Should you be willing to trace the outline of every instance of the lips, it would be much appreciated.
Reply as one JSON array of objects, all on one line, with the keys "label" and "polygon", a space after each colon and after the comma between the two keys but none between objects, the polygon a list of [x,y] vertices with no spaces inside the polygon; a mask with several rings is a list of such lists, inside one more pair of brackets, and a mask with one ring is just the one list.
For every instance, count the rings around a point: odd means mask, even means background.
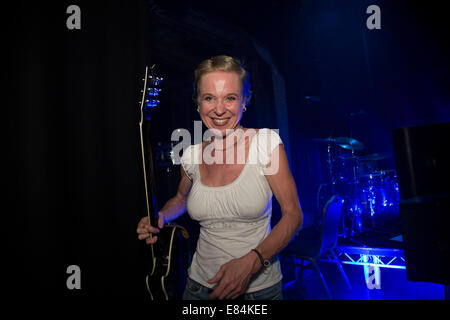
[{"label": "lips", "polygon": [[212,118],[213,123],[218,126],[223,126],[227,124],[230,119],[231,118],[220,119],[216,118]]}]

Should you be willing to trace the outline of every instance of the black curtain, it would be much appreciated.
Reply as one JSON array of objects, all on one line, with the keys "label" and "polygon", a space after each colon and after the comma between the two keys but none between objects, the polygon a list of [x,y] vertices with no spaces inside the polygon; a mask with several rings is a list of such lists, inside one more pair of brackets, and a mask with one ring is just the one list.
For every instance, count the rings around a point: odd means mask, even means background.
[{"label": "black curtain", "polygon": [[[145,296],[144,280],[146,249],[138,240],[135,232],[138,220],[146,214],[139,137],[139,105],[141,82],[145,66],[151,63],[148,3],[143,0],[129,1],[91,1],[35,3],[20,1],[5,8],[8,57],[5,61],[8,72],[3,74],[9,84],[6,103],[6,157],[8,161],[5,167],[6,189],[4,207],[7,220],[3,225],[8,235],[8,256],[2,260],[8,271],[5,277],[11,294],[18,294],[23,297],[72,296]],[[81,290],[68,290],[66,286],[67,268],[72,264],[81,268]],[[81,29],[68,30],[65,22],[71,14],[66,13],[67,7],[75,3],[81,10]]]}]

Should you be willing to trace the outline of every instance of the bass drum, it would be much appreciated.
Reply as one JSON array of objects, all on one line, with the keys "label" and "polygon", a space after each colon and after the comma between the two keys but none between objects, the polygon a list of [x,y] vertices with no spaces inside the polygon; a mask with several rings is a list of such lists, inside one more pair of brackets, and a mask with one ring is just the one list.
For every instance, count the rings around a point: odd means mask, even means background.
[{"label": "bass drum", "polygon": [[359,181],[360,188],[358,188],[355,198],[359,199],[362,206],[363,221],[366,221],[371,227],[376,229],[383,228],[390,225],[394,222],[399,220],[399,190],[397,178],[393,170],[389,170],[387,171],[378,171],[365,175],[360,176]]}]

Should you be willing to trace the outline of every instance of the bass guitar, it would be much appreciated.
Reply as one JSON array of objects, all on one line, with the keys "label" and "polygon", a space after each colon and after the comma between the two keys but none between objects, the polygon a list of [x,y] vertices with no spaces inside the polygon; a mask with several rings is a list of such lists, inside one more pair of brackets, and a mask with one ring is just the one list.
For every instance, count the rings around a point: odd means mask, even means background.
[{"label": "bass guitar", "polygon": [[[185,252],[187,247],[186,242],[189,237],[187,230],[181,226],[173,224],[166,224],[158,234],[158,241],[154,244],[150,244],[150,270],[145,279],[146,286],[152,300],[168,300],[180,298],[180,283],[184,282],[180,277],[180,269],[187,267],[186,259],[189,259]],[[155,75],[154,69],[154,65],[150,68],[146,67],[142,93],[142,98],[140,102],[140,137],[143,169],[145,190],[146,208],[149,221],[152,226],[157,226],[158,215],[156,199],[155,175],[153,166],[152,149],[150,143],[150,126],[151,114],[160,101],[156,99],[161,89],[157,88],[163,79]]]}]

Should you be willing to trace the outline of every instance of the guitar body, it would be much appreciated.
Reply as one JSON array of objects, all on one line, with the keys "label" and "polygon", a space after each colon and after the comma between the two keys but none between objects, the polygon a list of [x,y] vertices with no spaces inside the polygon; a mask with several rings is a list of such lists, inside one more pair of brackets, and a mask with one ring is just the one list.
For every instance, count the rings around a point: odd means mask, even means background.
[{"label": "guitar body", "polygon": [[[187,240],[190,236],[184,227],[177,225],[167,224],[159,231],[157,242],[149,246],[151,250],[149,273],[146,277],[146,286],[152,300],[162,300],[181,299],[185,281],[187,276],[187,269],[190,259],[189,248]],[[158,94],[160,90],[156,87],[162,79],[154,75],[153,68],[146,67],[144,82],[144,86],[142,91],[140,128],[141,147],[145,189],[147,215],[152,226],[157,226],[158,214],[156,200],[155,176],[153,167],[152,150],[150,143],[150,134],[149,125],[152,111],[160,101],[154,99]]]},{"label": "guitar body", "polygon": [[146,283],[148,291],[152,300],[164,300],[181,299],[185,281],[187,276],[186,271],[189,264],[189,256],[186,241],[188,235],[186,231],[183,227],[175,225],[167,225],[162,228],[158,234],[158,242],[152,245],[152,261],[149,273],[146,278]]}]

